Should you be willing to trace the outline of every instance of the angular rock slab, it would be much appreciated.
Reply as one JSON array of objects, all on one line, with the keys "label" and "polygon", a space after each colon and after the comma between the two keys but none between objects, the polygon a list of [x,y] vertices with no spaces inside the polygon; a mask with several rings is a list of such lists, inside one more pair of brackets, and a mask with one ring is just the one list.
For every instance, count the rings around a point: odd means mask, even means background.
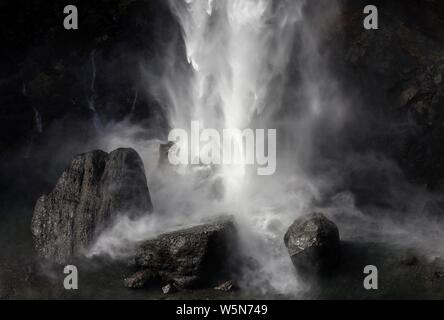
[{"label": "angular rock slab", "polygon": [[142,160],[134,149],[118,149],[109,154],[102,151],[94,151],[79,155],[72,161],[71,165],[61,176],[52,192],[39,198],[36,204],[31,226],[35,247],[41,257],[57,263],[64,263],[70,258],[78,255],[91,245],[101,231],[108,226],[117,215],[124,214],[133,216],[152,211],[152,205]]},{"label": "angular rock slab", "polygon": [[336,225],[321,213],[314,213],[295,220],[285,235],[284,240],[287,249],[293,263],[298,270],[311,273],[315,273],[327,271],[333,268],[338,264],[340,257],[340,240],[339,231]]},{"label": "angular rock slab", "polygon": [[236,232],[233,220],[230,218],[223,218],[216,221],[186,229],[164,234],[154,239],[143,242],[140,246],[134,259],[134,265],[139,271],[143,270],[156,273],[165,282],[173,283],[180,288],[190,288],[204,284],[208,281],[221,275],[228,270],[231,266],[236,244]]}]

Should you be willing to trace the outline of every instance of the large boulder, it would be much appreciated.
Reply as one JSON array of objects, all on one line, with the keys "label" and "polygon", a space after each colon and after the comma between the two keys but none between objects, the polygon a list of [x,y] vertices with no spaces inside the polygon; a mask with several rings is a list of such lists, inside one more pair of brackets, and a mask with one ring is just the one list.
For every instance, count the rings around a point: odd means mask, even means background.
[{"label": "large boulder", "polygon": [[[224,217],[211,222],[186,229],[164,234],[154,239],[143,242],[139,247],[133,260],[134,266],[137,270],[138,280],[143,279],[147,282],[154,278],[153,274],[162,281],[166,283],[171,283],[180,288],[189,288],[202,285],[210,284],[211,281],[224,276],[229,270],[232,265],[235,250],[236,238],[235,226],[232,218]],[[132,285],[134,276],[126,279],[125,284],[129,287],[140,287],[148,283],[141,284],[139,280],[136,286]]]},{"label": "large boulder", "polygon": [[137,152],[131,149],[118,149],[109,154],[102,151],[94,151],[77,156],[72,162],[70,167],[62,174],[52,192],[39,198],[36,204],[32,221],[31,228],[36,248],[40,256],[55,262],[63,263],[69,258],[80,254],[91,245],[101,231],[108,226],[116,216],[124,214],[133,216],[152,211],[152,206],[144,169],[143,163]]},{"label": "large boulder", "polygon": [[304,272],[315,273],[327,271],[336,266],[339,261],[340,253],[340,238],[338,228],[333,222],[329,220],[321,213],[313,213],[296,220],[290,227],[284,237],[284,241],[292,261],[297,269]]}]

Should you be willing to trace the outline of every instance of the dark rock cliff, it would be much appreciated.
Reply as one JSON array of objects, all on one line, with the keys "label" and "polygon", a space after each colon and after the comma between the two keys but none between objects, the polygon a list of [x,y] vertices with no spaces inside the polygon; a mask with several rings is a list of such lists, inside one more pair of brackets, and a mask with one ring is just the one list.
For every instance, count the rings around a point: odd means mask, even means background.
[{"label": "dark rock cliff", "polygon": [[363,16],[362,9],[368,4],[364,1],[344,1],[341,22],[332,39],[340,43],[342,48],[334,54],[334,60],[343,63],[342,76],[352,90],[359,90],[362,98],[359,105],[355,106],[361,114],[361,121],[356,125],[367,127],[357,144],[364,145],[363,140],[370,146],[396,161],[410,181],[433,190],[442,189],[444,181],[444,115],[443,111],[444,101],[444,37],[441,31],[444,27],[444,4],[440,1],[409,0],[405,1],[373,1],[379,10],[379,31],[367,31],[362,26]]}]

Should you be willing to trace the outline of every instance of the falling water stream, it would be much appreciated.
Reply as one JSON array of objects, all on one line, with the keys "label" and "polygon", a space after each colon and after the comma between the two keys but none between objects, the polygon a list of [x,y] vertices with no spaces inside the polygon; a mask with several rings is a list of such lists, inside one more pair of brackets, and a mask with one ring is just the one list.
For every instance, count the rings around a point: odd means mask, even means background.
[{"label": "falling water stream", "polygon": [[[203,127],[219,130],[229,128],[241,129],[251,128],[278,129],[278,170],[272,177],[259,177],[244,167],[222,166],[217,173],[224,186],[225,192],[220,209],[234,214],[242,227],[242,240],[244,249],[261,265],[261,276],[246,277],[245,284],[261,287],[260,281],[266,282],[274,289],[280,292],[295,292],[300,285],[293,274],[293,269],[283,246],[282,236],[292,220],[310,208],[312,200],[317,196],[317,188],[304,172],[304,163],[310,161],[314,127],[327,115],[335,115],[329,118],[331,122],[340,122],[342,110],[338,95],[332,94],[334,82],[323,69],[326,64],[320,51],[320,36],[317,29],[305,18],[305,10],[308,2],[304,0],[217,0],[170,0],[170,6],[181,27],[186,50],[186,58],[193,72],[185,74],[170,73],[177,76],[164,82],[169,94],[165,99],[168,104],[171,127],[189,128],[189,119],[199,121]],[[297,61],[298,84],[291,81],[291,63]],[[335,14],[335,0],[321,8],[326,15]],[[288,91],[298,92],[293,101],[286,99]]]},{"label": "falling water stream", "polygon": [[[342,118],[341,99],[335,88],[335,83],[326,70],[326,62],[320,50],[321,32],[304,16],[308,0],[169,0],[170,7],[182,29],[182,38],[186,48],[184,58],[177,55],[178,50],[164,56],[162,76],[151,73],[148,65],[146,75],[150,80],[147,89],[166,109],[171,128],[190,129],[191,121],[199,121],[202,127],[218,130],[256,128],[277,130],[278,137],[277,154],[277,172],[271,176],[258,176],[244,165],[195,168],[169,173],[152,170],[151,147],[146,150],[139,144],[134,147],[141,153],[148,171],[151,196],[158,215],[154,221],[169,220],[185,226],[201,218],[227,213],[234,215],[238,224],[243,254],[255,260],[260,269],[253,271],[245,270],[242,286],[288,294],[299,292],[302,288],[283,244],[283,235],[292,221],[312,208],[312,202],[318,195],[317,185],[305,171],[306,164],[312,161],[313,129],[328,118],[330,125],[340,123]],[[138,240],[141,234],[153,233],[154,229],[166,230],[150,219],[133,223],[123,221],[101,239],[94,250],[110,252],[116,245],[115,237]],[[324,16],[336,15],[336,1],[327,1],[321,9]],[[123,137],[115,137],[108,141],[109,147],[132,144]],[[178,68],[176,61],[184,60],[189,68]],[[297,80],[291,78],[298,74]]]},{"label": "falling water stream", "polygon": [[96,67],[96,50],[93,50],[90,55],[91,57],[91,75],[90,94],[88,98],[88,107],[93,113],[93,123],[96,130],[100,130],[102,126],[101,120],[99,115],[96,109],[95,103],[96,97],[95,87],[96,75],[97,72]]},{"label": "falling water stream", "polygon": [[42,133],[43,131],[42,117],[39,111],[34,107],[33,109],[34,113],[35,123],[36,130],[38,133]]}]

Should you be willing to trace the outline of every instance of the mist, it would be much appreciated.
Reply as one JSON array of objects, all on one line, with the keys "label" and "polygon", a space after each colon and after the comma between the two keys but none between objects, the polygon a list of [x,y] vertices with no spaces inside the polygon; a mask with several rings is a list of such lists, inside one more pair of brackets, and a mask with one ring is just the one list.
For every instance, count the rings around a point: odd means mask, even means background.
[{"label": "mist", "polygon": [[[235,216],[239,236],[242,264],[238,281],[241,288],[265,295],[272,293],[295,297],[302,297],[314,285],[296,271],[284,246],[283,237],[287,229],[295,219],[313,211],[322,211],[338,225],[342,240],[384,244],[417,250],[431,260],[444,253],[440,240],[443,236],[441,219],[434,215],[434,205],[442,200],[442,196],[408,180],[398,163],[372,145],[367,133],[382,128],[373,126],[382,119],[372,113],[377,107],[355,92],[354,84],[345,81],[332,54],[343,46],[339,41],[332,46],[331,34],[341,28],[343,1],[329,0],[170,0],[164,5],[176,24],[163,40],[164,29],[157,27],[161,40],[153,45],[155,54],[143,52],[131,53],[134,48],[122,43],[114,56],[89,47],[84,66],[78,70],[83,85],[82,108],[89,111],[88,130],[84,119],[72,121],[69,129],[82,139],[67,139],[70,133],[59,134],[67,121],[48,127],[44,109],[39,106],[32,108],[35,132],[44,143],[30,143],[26,152],[44,162],[52,159],[52,169],[40,174],[45,188],[34,186],[35,195],[48,191],[63,167],[74,154],[94,149],[102,149],[109,152],[120,147],[133,147],[143,159],[154,211],[135,220],[125,211],[85,254],[87,258],[106,256],[118,261],[125,261],[139,242],[167,232],[196,225],[222,215]],[[244,164],[172,166],[163,155],[169,130],[178,128],[190,132],[192,121],[198,121],[203,127],[217,129],[277,129],[277,155],[276,172],[271,176],[257,176],[257,167]],[[131,61],[128,73],[132,82],[124,93],[132,98],[121,101],[118,90],[109,97],[103,98],[104,82],[119,77],[122,67],[118,59]],[[150,121],[138,120],[145,102],[149,101]],[[20,185],[27,185],[26,179],[21,178]],[[369,92],[377,92],[376,88],[368,87]]]},{"label": "mist", "polygon": [[[121,124],[101,142],[107,151],[122,146],[131,146],[139,152],[144,160],[155,211],[152,216],[133,221],[123,218],[101,237],[91,251],[95,254],[106,253],[113,257],[119,257],[129,243],[149,238],[178,226],[190,226],[203,220],[223,214],[235,215],[239,230],[242,255],[255,261],[259,268],[252,277],[251,270],[244,269],[242,286],[285,294],[298,294],[306,286],[297,276],[283,244],[283,234],[294,219],[314,209],[314,203],[322,198],[321,189],[332,182],[314,175],[311,167],[319,161],[316,157],[317,139],[327,140],[339,132],[342,122],[346,115],[346,103],[328,67],[328,53],[321,48],[324,34],[338,17],[338,3],[331,1],[310,5],[305,1],[249,1],[227,0],[223,1],[170,1],[170,7],[181,27],[184,51],[179,41],[172,42],[162,61],[156,61],[164,67],[162,73],[148,65],[142,65],[147,92],[155,97],[165,110],[170,127],[190,130],[191,121],[198,121],[205,127],[220,130],[227,128],[241,129],[252,128],[277,129],[277,172],[271,176],[257,176],[254,169],[243,164],[235,166],[184,166],[180,167],[159,163],[159,145],[167,141],[146,141],[134,139],[138,131],[143,129]],[[317,26],[316,19],[324,21],[322,30]]]}]

